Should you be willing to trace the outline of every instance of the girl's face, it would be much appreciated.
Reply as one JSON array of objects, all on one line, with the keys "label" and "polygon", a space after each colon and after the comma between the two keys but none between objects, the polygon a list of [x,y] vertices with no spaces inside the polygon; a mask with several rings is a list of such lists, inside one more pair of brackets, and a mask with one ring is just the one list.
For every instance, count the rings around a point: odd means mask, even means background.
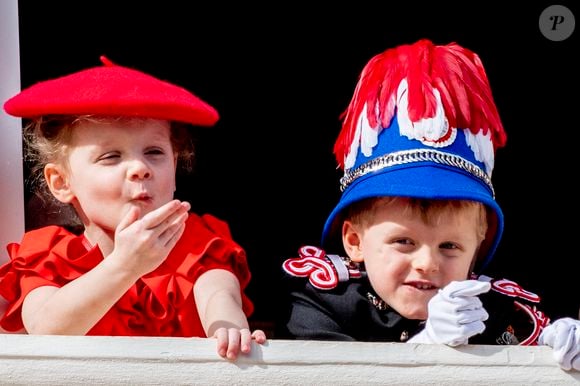
[{"label": "girl's face", "polygon": [[464,280],[468,278],[470,267],[480,243],[478,236],[478,210],[475,206],[464,209],[444,212],[437,224],[427,224],[416,211],[405,210],[407,203],[403,200],[398,200],[389,205],[378,207],[373,220],[365,227],[346,221],[343,226],[343,243],[348,254],[353,261],[360,262],[364,261],[370,282],[377,294],[388,304],[406,318],[425,320],[427,316],[427,304],[440,288],[455,280]]},{"label": "girl's face", "polygon": [[171,143],[169,122],[150,119],[118,122],[84,122],[74,128],[68,154],[68,163],[62,171],[64,181],[66,181],[68,194],[63,201],[72,203],[83,222],[87,233],[95,226],[106,233],[113,233],[123,217],[131,207],[138,207],[142,216],[166,203],[172,199],[175,191],[176,158]]}]

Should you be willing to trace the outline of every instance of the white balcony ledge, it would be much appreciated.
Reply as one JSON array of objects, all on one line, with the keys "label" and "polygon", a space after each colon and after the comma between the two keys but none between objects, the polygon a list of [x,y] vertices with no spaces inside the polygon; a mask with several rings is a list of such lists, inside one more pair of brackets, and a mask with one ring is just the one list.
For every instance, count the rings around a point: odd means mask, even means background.
[{"label": "white balcony ledge", "polygon": [[186,338],[105,337],[69,336],[37,336],[14,334],[0,334],[0,384],[37,385],[93,385],[97,384],[150,385],[258,385],[355,385],[359,384],[430,385],[580,385],[580,372],[565,372],[555,363],[550,347],[496,346],[471,345],[455,348],[439,345],[388,343],[335,342],[271,340],[264,346],[254,345],[252,354],[238,358],[234,363],[217,356],[214,339]]}]

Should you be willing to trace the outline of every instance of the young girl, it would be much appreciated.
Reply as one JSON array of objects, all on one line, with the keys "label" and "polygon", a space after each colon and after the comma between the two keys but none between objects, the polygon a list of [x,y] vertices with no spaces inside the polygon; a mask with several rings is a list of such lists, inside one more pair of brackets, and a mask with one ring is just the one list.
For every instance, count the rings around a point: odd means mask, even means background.
[{"label": "young girl", "polygon": [[503,213],[496,200],[491,178],[496,150],[504,145],[506,137],[482,63],[475,53],[456,44],[438,45],[424,39],[413,43],[386,50],[372,58],[363,69],[334,148],[338,164],[345,171],[341,181],[342,196],[327,220],[322,233],[322,245],[332,253],[336,247],[342,257],[312,246],[301,247],[298,257],[285,260],[283,266],[289,283],[291,304],[283,326],[290,337],[305,339],[380,341],[445,344],[455,346],[468,343],[495,344],[547,345],[553,348],[554,357],[562,368],[580,370],[580,321],[572,318],[561,318],[553,322],[538,308],[540,298],[512,281],[503,279],[496,280],[481,274],[493,256],[503,231]]},{"label": "young girl", "polygon": [[107,335],[202,337],[216,337],[218,354],[231,360],[250,351],[252,339],[261,344],[267,339],[262,330],[250,332],[247,318],[253,310],[253,305],[244,292],[250,278],[245,252],[232,238],[226,223],[208,214],[201,216],[190,213],[190,203],[174,199],[177,166],[190,166],[193,151],[188,126],[212,126],[219,117],[213,108],[188,91],[135,70],[115,65],[102,57],[104,65],[33,85],[7,101],[3,107],[9,115],[31,119],[25,133],[29,157],[38,163],[31,168],[31,178],[45,183],[51,195],[61,203],[72,206],[80,222],[81,233],[72,233],[70,228],[52,225],[27,232],[20,243],[8,245],[10,261],[0,268],[0,293],[9,303],[0,325],[8,331],[24,330],[30,334]]}]

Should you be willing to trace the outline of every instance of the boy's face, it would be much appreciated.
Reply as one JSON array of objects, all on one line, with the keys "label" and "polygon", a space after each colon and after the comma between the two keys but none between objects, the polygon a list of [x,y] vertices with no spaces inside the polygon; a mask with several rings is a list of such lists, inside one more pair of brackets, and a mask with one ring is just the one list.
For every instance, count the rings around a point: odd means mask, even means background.
[{"label": "boy's face", "polygon": [[175,187],[176,160],[170,138],[170,127],[168,122],[156,120],[132,120],[119,123],[84,122],[74,128],[69,151],[68,164],[62,172],[70,193],[67,200],[74,205],[88,232],[94,227],[109,233],[114,231],[129,209],[136,206],[140,209],[140,217],[163,205],[173,198]]},{"label": "boy's face", "polygon": [[478,210],[475,206],[460,210],[443,212],[437,224],[427,224],[417,211],[405,210],[407,203],[403,200],[398,200],[387,206],[379,206],[374,214],[374,218],[365,226],[356,225],[346,220],[343,225],[343,243],[350,258],[357,262],[364,262],[371,284],[378,295],[388,304],[406,318],[423,320],[427,318],[427,304],[437,291],[452,281],[467,279],[472,261],[480,244],[477,234]]}]

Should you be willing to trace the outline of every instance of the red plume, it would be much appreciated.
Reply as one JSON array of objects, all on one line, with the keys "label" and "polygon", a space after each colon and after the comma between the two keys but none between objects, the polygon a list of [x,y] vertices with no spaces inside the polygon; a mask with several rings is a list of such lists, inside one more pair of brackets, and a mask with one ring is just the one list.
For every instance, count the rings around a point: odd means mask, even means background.
[{"label": "red plume", "polygon": [[401,81],[406,78],[408,85],[408,115],[413,123],[425,118],[432,118],[435,114],[437,103],[433,88],[439,91],[446,117],[451,127],[470,130],[474,133],[481,131],[486,135],[491,129],[491,138],[495,150],[505,145],[506,135],[493,99],[488,79],[480,59],[477,54],[454,43],[438,47],[425,38],[411,45],[403,45],[385,51],[373,57],[364,67],[350,103],[340,117],[343,121],[342,129],[334,145],[334,152],[339,166],[343,168],[345,159],[354,140],[361,141],[355,135],[356,128],[365,105],[370,126],[378,130],[389,126],[395,113],[397,90]]}]

